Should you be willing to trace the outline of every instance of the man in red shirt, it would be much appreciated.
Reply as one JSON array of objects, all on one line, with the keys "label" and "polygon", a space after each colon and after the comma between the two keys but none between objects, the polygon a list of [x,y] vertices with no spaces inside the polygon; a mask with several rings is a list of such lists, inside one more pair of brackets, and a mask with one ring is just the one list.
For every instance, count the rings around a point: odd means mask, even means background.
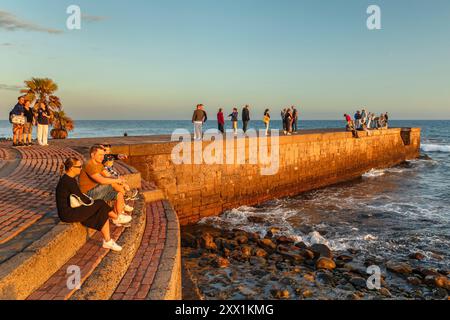
[{"label": "man in red shirt", "polygon": [[222,133],[224,133],[224,116],[222,110],[222,108],[219,108],[219,110],[217,114],[218,128],[218,130]]}]

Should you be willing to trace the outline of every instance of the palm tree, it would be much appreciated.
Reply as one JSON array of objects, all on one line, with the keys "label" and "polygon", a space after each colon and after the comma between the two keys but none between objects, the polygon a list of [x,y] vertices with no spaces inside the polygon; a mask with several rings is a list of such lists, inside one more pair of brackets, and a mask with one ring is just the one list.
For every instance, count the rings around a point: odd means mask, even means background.
[{"label": "palm tree", "polygon": [[[24,81],[26,88],[20,91],[26,94],[27,98],[31,101],[36,99],[37,101],[46,103],[51,113],[51,122],[54,128],[50,132],[52,137],[56,139],[63,139],[67,137],[68,131],[72,131],[74,128],[74,121],[66,115],[62,108],[62,104],[59,97],[53,94],[58,90],[58,86],[52,79],[46,78],[34,78]],[[37,103],[35,107],[37,109]]]}]

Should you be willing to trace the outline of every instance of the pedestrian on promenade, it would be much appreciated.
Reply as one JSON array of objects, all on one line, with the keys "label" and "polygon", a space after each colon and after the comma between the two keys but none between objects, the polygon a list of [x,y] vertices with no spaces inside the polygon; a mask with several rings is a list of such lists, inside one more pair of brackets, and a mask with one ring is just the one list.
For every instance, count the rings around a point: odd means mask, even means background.
[{"label": "pedestrian on promenade", "polygon": [[352,136],[356,138],[357,136],[356,130],[354,124],[354,123],[350,115],[346,114],[344,114],[344,118],[345,118],[347,124],[346,125],[346,131],[350,131],[352,132]]},{"label": "pedestrian on promenade", "polygon": [[224,131],[224,123],[225,125],[223,110],[222,108],[219,108],[219,110],[217,114],[218,129],[223,135]]},{"label": "pedestrian on promenade", "polygon": [[[115,212],[119,215],[119,222],[129,220],[128,216],[124,215],[125,207],[124,193],[116,191],[112,186],[114,184],[122,185],[126,182],[121,178],[116,179],[104,177],[102,173],[104,169],[103,161],[105,157],[105,151],[103,147],[99,145],[93,145],[90,150],[90,159],[84,165],[79,178],[80,190],[95,200],[100,199],[106,201],[115,201]],[[126,218],[120,218],[122,216]]]},{"label": "pedestrian on promenade", "polygon": [[192,118],[192,122],[194,125],[194,140],[202,140],[202,129],[203,123],[207,121],[207,115],[203,108],[204,108],[203,104],[197,104],[196,109],[193,114]]},{"label": "pedestrian on promenade", "polygon": [[286,119],[285,121],[287,109],[285,108],[281,110],[281,114],[280,114],[283,128],[283,132],[284,134],[288,133],[285,131],[287,130],[286,127]]},{"label": "pedestrian on promenade", "polygon": [[292,108],[293,126],[293,131],[296,132],[298,131],[298,111],[295,106],[290,107]]},{"label": "pedestrian on promenade", "polygon": [[23,96],[18,97],[18,102],[11,111],[9,115],[9,120],[12,125],[13,137],[13,147],[24,146],[23,139],[23,130],[26,120],[24,116],[25,97]]},{"label": "pedestrian on promenade", "polygon": [[243,109],[242,108],[242,113],[243,129],[244,133],[246,133],[248,126],[249,120],[250,122],[250,116],[249,105],[245,105]]},{"label": "pedestrian on promenade", "polygon": [[101,232],[103,236],[103,248],[110,249],[117,252],[122,250],[122,247],[117,244],[111,237],[110,232],[109,218],[113,219],[116,223],[121,222],[120,218],[104,200],[94,200],[82,193],[77,182],[76,178],[80,173],[82,167],[82,163],[79,159],[73,158],[68,158],[61,167],[61,177],[56,188],[56,202],[58,215],[61,221],[68,223],[74,223],[78,222],[87,227]]},{"label": "pedestrian on promenade", "polygon": [[291,135],[292,129],[292,123],[293,119],[292,112],[290,108],[289,107],[286,111],[285,117],[285,121],[286,133],[287,135]]},{"label": "pedestrian on promenade", "polygon": [[361,114],[359,110],[357,111],[356,112],[354,116],[355,124],[355,128],[356,130],[359,129],[361,120]]},{"label": "pedestrian on promenade", "polygon": [[36,122],[35,115],[33,109],[35,102],[35,100],[31,102],[27,99],[24,106],[24,114],[26,121],[24,125],[23,136],[24,134],[23,141],[24,145],[29,146],[33,145],[32,140],[32,129]]},{"label": "pedestrian on promenade", "polygon": [[270,123],[270,116],[269,109],[266,109],[264,112],[263,121],[265,125],[265,135],[268,136],[268,134]]},{"label": "pedestrian on promenade", "polygon": [[232,125],[234,133],[234,135],[237,135],[238,123],[238,111],[234,106],[233,111],[230,115],[227,116],[231,118]]},{"label": "pedestrian on promenade", "polygon": [[50,119],[51,115],[44,101],[40,101],[39,103],[38,101],[37,123],[37,136],[38,144],[42,146],[48,146],[48,128],[50,123]]}]

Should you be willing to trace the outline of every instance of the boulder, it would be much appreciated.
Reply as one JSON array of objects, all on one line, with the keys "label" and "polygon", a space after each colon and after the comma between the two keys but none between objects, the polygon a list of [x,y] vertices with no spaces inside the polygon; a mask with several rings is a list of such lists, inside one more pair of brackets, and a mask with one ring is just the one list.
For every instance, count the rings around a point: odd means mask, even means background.
[{"label": "boulder", "polygon": [[277,237],[276,242],[280,244],[294,244],[295,242],[295,240],[289,237],[283,236],[279,236],[281,237]]},{"label": "boulder", "polygon": [[225,258],[221,257],[217,257],[213,259],[212,258],[212,263],[213,267],[218,268],[227,268],[230,264],[229,260]]},{"label": "boulder", "polygon": [[248,241],[248,237],[244,235],[240,235],[236,237],[235,240],[236,240],[238,244],[246,244]]},{"label": "boulder", "polygon": [[319,269],[321,269],[332,270],[336,268],[336,264],[335,263],[332,259],[325,257],[321,257],[317,260],[316,264],[316,268]]},{"label": "boulder", "polygon": [[280,229],[275,227],[272,227],[268,229],[266,235],[271,238],[276,236],[280,231]]},{"label": "boulder", "polygon": [[348,281],[356,288],[359,289],[363,288],[367,288],[367,280],[361,277],[357,276],[353,277]]},{"label": "boulder", "polygon": [[389,261],[386,263],[386,267],[389,271],[400,274],[408,274],[412,273],[413,269],[412,268],[409,264],[403,262],[399,262]]},{"label": "boulder", "polygon": [[248,221],[252,223],[255,223],[260,224],[264,223],[265,219],[263,217],[257,216],[249,216],[247,217],[247,221]]},{"label": "boulder", "polygon": [[423,260],[425,259],[425,255],[419,252],[414,252],[416,253],[411,253],[409,256],[410,259],[419,260]]},{"label": "boulder", "polygon": [[258,257],[263,257],[263,258],[267,257],[268,254],[264,249],[260,248],[255,248],[254,251],[254,255]]},{"label": "boulder", "polygon": [[205,249],[215,251],[217,250],[217,246],[215,242],[214,243],[214,238],[210,233],[206,232],[202,234],[200,238],[200,246]]},{"label": "boulder", "polygon": [[258,244],[264,249],[268,250],[275,251],[277,246],[276,245],[272,240],[266,238],[258,241]]},{"label": "boulder", "polygon": [[241,247],[241,250],[243,257],[249,258],[252,254],[252,247],[247,245],[245,245]]},{"label": "boulder", "polygon": [[314,253],[315,258],[324,257],[332,259],[333,255],[331,251],[328,246],[324,244],[316,243],[317,244],[313,244],[309,249],[310,250]]},{"label": "boulder", "polygon": [[183,233],[181,236],[181,246],[184,247],[197,248],[197,240],[195,236],[190,233]]}]

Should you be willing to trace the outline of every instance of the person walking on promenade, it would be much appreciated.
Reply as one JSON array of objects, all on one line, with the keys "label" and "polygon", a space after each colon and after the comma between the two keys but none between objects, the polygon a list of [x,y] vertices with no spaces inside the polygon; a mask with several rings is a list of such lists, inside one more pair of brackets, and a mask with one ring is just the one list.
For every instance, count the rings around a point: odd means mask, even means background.
[{"label": "person walking on promenade", "polygon": [[268,134],[270,123],[270,118],[269,109],[266,109],[264,112],[263,121],[265,125],[265,135],[268,136]]},{"label": "person walking on promenade", "polygon": [[235,135],[237,135],[238,121],[238,110],[234,106],[233,111],[228,117],[231,117],[231,119],[233,130]]},{"label": "person walking on promenade", "polygon": [[112,178],[107,178],[102,175],[104,168],[103,162],[105,155],[105,151],[103,147],[99,145],[93,145],[90,150],[90,160],[85,163],[79,177],[80,190],[95,200],[100,199],[106,201],[115,201],[115,212],[119,215],[124,215],[125,207],[124,193],[115,191],[112,186],[113,184],[124,185],[125,181],[121,178],[116,179]]},{"label": "person walking on promenade", "polygon": [[290,108],[288,108],[285,115],[285,119],[286,125],[285,123],[287,135],[291,135],[292,129],[292,120],[293,122],[292,112]]},{"label": "person walking on promenade", "polygon": [[194,125],[194,140],[202,140],[202,130],[203,122],[204,124],[207,120],[207,115],[203,108],[203,104],[197,104],[196,109],[193,114],[192,118],[192,122]]},{"label": "person walking on promenade", "polygon": [[218,129],[223,135],[224,131],[224,126],[225,122],[224,120],[223,109],[221,108],[219,108],[219,110],[217,114]]},{"label": "person walking on promenade", "polygon": [[298,131],[298,111],[295,106],[292,106],[292,114],[293,120],[292,118],[293,127],[293,131],[296,132]]},{"label": "person walking on promenade", "polygon": [[249,105],[245,105],[243,109],[242,108],[242,113],[243,129],[244,133],[246,133],[248,126],[249,120],[250,122],[250,116]]},{"label": "person walking on promenade", "polygon": [[131,219],[131,217],[123,219],[123,217],[118,216],[104,200],[94,200],[82,193],[77,182],[76,178],[80,173],[82,166],[82,162],[78,159],[72,157],[67,159],[61,167],[61,177],[56,188],[56,202],[58,215],[61,221],[68,223],[74,223],[78,222],[87,227],[101,232],[103,236],[103,248],[110,249],[117,252],[121,251],[122,247],[117,244],[111,237],[110,232],[109,217],[118,224]]},{"label": "person walking on promenade", "polygon": [[23,140],[23,132],[25,120],[24,115],[25,96],[20,96],[17,103],[12,110],[9,115],[10,122],[12,123],[13,139],[13,147],[22,146],[24,145]]},{"label": "person walking on promenade", "polygon": [[356,130],[359,129],[361,120],[361,114],[359,110],[357,111],[356,112],[354,116],[355,124],[355,128]]},{"label": "person walking on promenade", "polygon": [[50,116],[51,118],[50,112],[47,107],[45,102],[41,101],[38,103],[37,122],[37,136],[38,144],[42,146],[48,146],[48,129],[50,121]]},{"label": "person walking on promenade", "polygon": [[283,132],[284,134],[288,133],[285,131],[287,130],[286,127],[286,112],[287,112],[286,108],[285,108],[281,110],[281,119],[283,127]]},{"label": "person walking on promenade", "polygon": [[35,99],[32,103],[28,100],[26,100],[24,107],[24,115],[26,119],[26,122],[24,126],[24,130],[23,135],[24,133],[23,141],[25,146],[30,146],[33,144],[32,141],[32,129],[36,122],[35,115],[33,109],[35,103]]}]

